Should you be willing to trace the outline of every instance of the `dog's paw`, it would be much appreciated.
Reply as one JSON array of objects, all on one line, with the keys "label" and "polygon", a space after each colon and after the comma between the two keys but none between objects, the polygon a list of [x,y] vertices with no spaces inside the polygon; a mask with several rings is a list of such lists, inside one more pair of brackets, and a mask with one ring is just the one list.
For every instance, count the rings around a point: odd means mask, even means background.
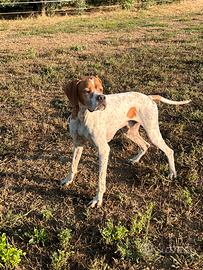
[{"label": "dog's paw", "polygon": [[140,159],[138,158],[131,158],[133,159],[129,159],[129,163],[133,164],[134,166],[134,164],[139,162]]},{"label": "dog's paw", "polygon": [[68,176],[66,178],[62,179],[60,183],[61,187],[67,188],[73,181],[74,179],[74,177],[76,173],[70,172],[69,172]]},{"label": "dog's paw", "polygon": [[94,197],[93,200],[90,201],[88,205],[89,208],[92,208],[97,207],[97,208],[102,206],[102,199],[99,200],[97,197]]},{"label": "dog's paw", "polygon": [[177,176],[177,174],[175,170],[174,172],[170,172],[169,177],[171,180],[176,178]]},{"label": "dog's paw", "polygon": [[71,179],[67,177],[67,178],[62,179],[60,183],[60,186],[64,188],[66,188],[72,183],[73,179]]}]

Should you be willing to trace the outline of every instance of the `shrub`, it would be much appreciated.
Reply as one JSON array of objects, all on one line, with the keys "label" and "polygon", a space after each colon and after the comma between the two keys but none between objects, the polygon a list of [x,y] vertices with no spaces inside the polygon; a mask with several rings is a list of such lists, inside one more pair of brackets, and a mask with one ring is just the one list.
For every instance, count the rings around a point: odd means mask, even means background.
[{"label": "shrub", "polygon": [[121,5],[123,9],[131,9],[132,8],[135,1],[133,0],[121,0]]},{"label": "shrub", "polygon": [[138,2],[141,8],[145,8],[152,5],[165,4],[175,2],[180,2],[180,0],[138,0]]},{"label": "shrub", "polygon": [[76,0],[73,2],[75,7],[78,9],[80,10],[78,11],[82,11],[87,7],[86,0]]}]

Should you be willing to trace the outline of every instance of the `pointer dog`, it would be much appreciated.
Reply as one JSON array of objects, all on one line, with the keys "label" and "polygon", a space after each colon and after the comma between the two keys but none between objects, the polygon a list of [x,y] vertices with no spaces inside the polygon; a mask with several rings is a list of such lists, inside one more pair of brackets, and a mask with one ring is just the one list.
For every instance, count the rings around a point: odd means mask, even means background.
[{"label": "pointer dog", "polygon": [[169,104],[176,105],[187,104],[191,100],[181,101],[172,101],[157,95],[146,95],[136,92],[129,92],[116,94],[104,95],[101,81],[98,77],[91,76],[89,77],[84,77],[78,80],[73,81],[69,83],[64,87],[64,91],[68,98],[72,106],[72,113],[69,119],[69,127],[71,136],[73,139],[74,147],[72,163],[70,171],[67,177],[60,183],[66,187],[72,182],[77,172],[78,165],[82,152],[85,141],[89,141],[95,145],[98,149],[99,155],[99,177],[97,193],[90,203],[90,207],[101,206],[104,193],[106,189],[106,178],[107,166],[110,149],[108,143],[114,136],[118,130],[126,126],[128,129],[126,136],[134,142],[140,147],[139,153],[131,159],[132,164],[138,162],[145,153],[150,145],[139,134],[139,129],[140,125],[145,129],[150,140],[155,145],[165,153],[168,159],[169,164],[170,178],[176,177],[176,172],[175,167],[173,150],[167,146],[160,133],[158,121],[158,109],[155,101],[160,101]]}]

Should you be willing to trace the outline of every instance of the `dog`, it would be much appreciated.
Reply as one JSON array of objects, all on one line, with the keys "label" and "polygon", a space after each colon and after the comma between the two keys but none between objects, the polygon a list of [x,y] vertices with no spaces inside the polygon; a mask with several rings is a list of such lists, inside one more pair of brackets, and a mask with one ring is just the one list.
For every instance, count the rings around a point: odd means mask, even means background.
[{"label": "dog", "polygon": [[177,177],[174,161],[174,153],[172,149],[168,147],[163,139],[159,129],[158,116],[158,109],[155,101],[160,101],[169,104],[176,105],[187,104],[192,100],[178,101],[173,101],[157,95],[147,95],[137,92],[130,92],[114,94],[104,95],[102,83],[98,76],[87,76],[80,79],[72,81],[65,85],[63,89],[69,100],[72,106],[72,113],[68,120],[70,133],[73,140],[74,147],[72,163],[70,171],[67,177],[61,181],[61,184],[66,187],[72,182],[77,172],[78,165],[83,149],[85,142],[88,141],[93,144],[98,148],[99,158],[99,175],[98,186],[96,195],[90,203],[89,207],[102,206],[103,195],[106,190],[106,177],[108,160],[110,149],[108,144],[112,139],[117,131],[125,126],[129,129],[125,135],[139,146],[140,150],[138,154],[130,160],[133,164],[139,161],[141,157],[145,154],[150,145],[140,136],[139,131],[140,124],[144,128],[151,142],[166,154],[169,164],[169,178]]}]

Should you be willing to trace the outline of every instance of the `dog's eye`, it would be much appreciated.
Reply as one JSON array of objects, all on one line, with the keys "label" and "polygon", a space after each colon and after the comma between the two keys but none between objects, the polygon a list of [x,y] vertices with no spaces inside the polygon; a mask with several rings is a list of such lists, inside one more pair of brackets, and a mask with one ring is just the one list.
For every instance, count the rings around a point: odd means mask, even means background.
[{"label": "dog's eye", "polygon": [[90,93],[90,89],[87,88],[85,89],[84,90],[85,93]]}]

